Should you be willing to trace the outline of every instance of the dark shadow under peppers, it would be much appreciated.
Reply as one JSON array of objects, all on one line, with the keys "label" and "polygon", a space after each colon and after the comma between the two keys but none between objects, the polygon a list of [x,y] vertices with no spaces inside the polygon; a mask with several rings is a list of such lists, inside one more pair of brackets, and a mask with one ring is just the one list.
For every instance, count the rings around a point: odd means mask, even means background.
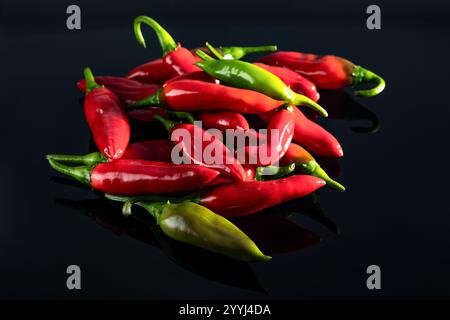
[{"label": "dark shadow under peppers", "polygon": [[375,83],[376,87],[365,90],[360,90],[353,92],[357,95],[369,97],[374,96],[382,92],[385,87],[385,81],[381,77],[370,71],[360,66],[354,64],[348,60],[334,55],[319,55],[288,51],[280,51],[268,55],[260,59],[259,62],[275,66],[285,67],[303,75],[312,81],[319,89],[339,89],[348,86],[355,86],[367,83]]},{"label": "dark shadow under peppers", "polygon": [[86,96],[84,102],[84,113],[95,142],[99,150],[109,159],[119,159],[125,151],[129,142],[130,136],[130,127],[128,117],[117,96],[110,90],[97,84],[91,71],[89,68],[85,68],[84,72],[86,83]]}]

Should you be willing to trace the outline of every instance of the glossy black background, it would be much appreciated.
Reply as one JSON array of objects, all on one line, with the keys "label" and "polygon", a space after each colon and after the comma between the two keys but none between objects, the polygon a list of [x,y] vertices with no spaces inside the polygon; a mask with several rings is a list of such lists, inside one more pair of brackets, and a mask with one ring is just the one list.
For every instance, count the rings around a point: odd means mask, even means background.
[{"label": "glossy black background", "polygon": [[[0,53],[2,57],[1,96],[3,114],[0,128],[2,145],[0,196],[0,298],[396,298],[449,298],[450,265],[448,232],[450,221],[448,206],[448,116],[450,5],[442,1],[379,1],[382,11],[382,31],[368,31],[365,26],[367,1],[210,1],[129,1],[121,3],[102,1],[76,1],[82,8],[82,31],[68,31],[65,26],[65,8],[73,2],[29,2],[8,0],[1,5]],[[149,50],[140,48],[132,35],[131,21],[137,14],[146,14],[156,18],[187,47],[199,46],[206,40],[225,45],[277,43],[279,48],[342,55],[383,75],[388,83],[386,91],[376,98],[357,100],[377,114],[381,122],[381,131],[372,135],[357,134],[349,128],[366,122],[332,120],[323,122],[341,141],[345,151],[341,181],[349,188],[344,194],[322,189],[319,196],[322,208],[342,229],[339,237],[303,215],[293,214],[294,221],[323,236],[321,244],[300,252],[278,255],[271,262],[251,266],[260,283],[255,284],[247,266],[189,252],[187,258],[218,271],[215,275],[242,286],[263,287],[266,293],[207,280],[177,265],[158,249],[124,235],[120,236],[102,227],[76,210],[54,203],[57,198],[80,200],[96,197],[93,193],[48,180],[54,175],[43,157],[48,152],[82,153],[88,150],[90,137],[78,99],[80,95],[75,86],[85,65],[91,66],[96,74],[122,75],[134,66],[160,54],[153,34],[148,33]],[[366,266],[376,264],[382,268],[382,291],[368,291],[365,285]],[[66,266],[77,263],[82,269],[82,291],[66,290]],[[144,239],[151,241],[151,233],[143,228]],[[103,203],[100,207],[115,216],[114,211]]]}]

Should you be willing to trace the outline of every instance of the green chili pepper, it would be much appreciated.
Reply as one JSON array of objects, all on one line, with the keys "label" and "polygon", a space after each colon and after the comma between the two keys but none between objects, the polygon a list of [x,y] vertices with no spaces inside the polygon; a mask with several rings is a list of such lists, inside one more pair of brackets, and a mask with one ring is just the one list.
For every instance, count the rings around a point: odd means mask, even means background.
[{"label": "green chili pepper", "polygon": [[[225,255],[245,262],[260,261],[267,261],[272,258],[263,254],[251,239],[231,222],[208,209],[198,204],[192,202],[170,203],[169,201],[165,202],[147,202],[142,201],[142,197],[131,198],[106,195],[108,199],[124,202],[123,211],[124,214],[131,214],[131,205],[135,204],[143,208],[151,214],[155,219],[163,232],[172,239],[202,248],[206,250]],[[154,199],[158,201],[158,197]]]},{"label": "green chili pepper", "polygon": [[[277,51],[277,45],[268,45],[264,46],[256,46],[248,47],[250,46],[242,47],[237,46],[229,47],[220,47],[215,50],[220,51],[223,56],[223,59],[228,60],[238,60],[242,58],[248,54],[255,53],[272,52]],[[200,48],[203,52],[208,53],[212,52],[207,48]]]},{"label": "green chili pepper", "polygon": [[[328,116],[326,110],[309,98],[293,91],[278,77],[270,72],[254,64],[237,60],[204,60],[195,64],[210,75],[224,83],[236,87],[257,91],[278,100],[282,100],[295,105],[304,105],[316,111],[324,117]],[[221,54],[211,45],[207,44],[208,49],[214,54],[222,59]],[[198,53],[199,57],[204,57],[204,53]]]},{"label": "green chili pepper", "polygon": [[291,164],[284,166],[275,166],[271,165],[267,166],[260,166],[256,167],[255,174],[255,180],[257,181],[272,180],[281,178],[286,176],[293,172],[295,169],[295,163],[291,163]]}]

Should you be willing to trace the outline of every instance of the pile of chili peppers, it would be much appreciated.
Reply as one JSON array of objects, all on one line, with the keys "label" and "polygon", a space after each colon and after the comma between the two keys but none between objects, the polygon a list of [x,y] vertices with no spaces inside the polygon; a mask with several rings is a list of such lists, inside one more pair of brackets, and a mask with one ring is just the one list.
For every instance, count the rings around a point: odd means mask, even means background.
[{"label": "pile of chili peppers", "polygon": [[[102,76],[95,77],[89,68],[84,69],[84,79],[76,84],[84,94],[84,113],[98,151],[84,155],[50,154],[47,158],[52,168],[75,179],[102,194],[109,200],[123,202],[123,215],[130,215],[133,206],[141,207],[153,216],[162,232],[173,239],[246,262],[270,260],[249,237],[227,218],[250,215],[283,202],[306,196],[325,186],[342,192],[346,189],[326,173],[312,155],[333,158],[344,156],[343,149],[336,138],[313,120],[315,115],[326,117],[328,112],[320,105],[319,89],[336,89],[368,83],[374,84],[373,88],[356,91],[355,95],[368,96],[378,95],[385,87],[385,81],[374,73],[343,58],[277,50],[275,45],[252,47],[215,47],[208,43],[198,49],[187,49],[173,39],[171,35],[153,19],[146,16],[138,16],[133,23],[134,33],[141,46],[146,46],[141,29],[143,23],[155,31],[162,50],[162,57],[137,66],[124,77]],[[167,129],[168,139],[131,142],[130,118]],[[245,137],[239,148],[232,148],[214,133],[224,133],[227,138],[230,131]],[[241,60],[249,53],[272,52],[254,63]],[[253,131],[252,118],[258,117],[266,125],[265,130]],[[207,149],[212,150],[213,161],[202,157]]]}]

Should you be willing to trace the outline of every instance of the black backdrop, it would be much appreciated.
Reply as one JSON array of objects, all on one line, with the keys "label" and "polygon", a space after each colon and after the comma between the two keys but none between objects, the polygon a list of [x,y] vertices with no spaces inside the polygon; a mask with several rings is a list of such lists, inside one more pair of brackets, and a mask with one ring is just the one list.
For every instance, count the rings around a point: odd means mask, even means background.
[{"label": "black backdrop", "polygon": [[[0,199],[0,298],[426,298],[449,297],[448,182],[448,75],[450,3],[442,1],[378,1],[382,14],[382,30],[370,31],[365,26],[367,1],[152,1],[129,1],[119,3],[107,1],[45,2],[3,1],[1,7],[0,53],[2,57],[1,98],[3,109]],[[369,124],[365,119],[320,121],[339,138],[345,150],[345,156],[340,163],[344,171],[339,178],[349,189],[342,194],[323,189],[318,196],[322,209],[343,231],[338,236],[307,215],[313,199],[291,204],[278,211],[304,211],[292,215],[294,222],[322,236],[322,243],[304,250],[275,256],[270,263],[249,266],[235,263],[176,246],[177,258],[170,257],[154,246],[155,238],[149,229],[141,224],[121,219],[116,210],[90,192],[56,182],[43,156],[50,152],[83,153],[88,151],[90,137],[78,100],[81,96],[73,84],[81,77],[83,67],[89,64],[97,74],[123,75],[134,66],[160,54],[154,35],[148,32],[148,49],[144,50],[136,43],[131,30],[132,19],[138,14],[147,14],[158,20],[187,47],[199,46],[206,40],[225,45],[276,43],[282,49],[339,54],[376,71],[387,79],[387,88],[383,94],[371,99],[358,99],[352,116],[366,118],[371,109],[379,118],[382,128],[375,134],[357,134],[350,128]],[[82,12],[82,31],[68,31],[65,26],[65,9],[70,4],[80,5]],[[372,264],[380,265],[382,273],[382,290],[370,291],[365,287],[366,267]],[[66,290],[66,266],[78,264],[82,271],[82,291]]]}]

